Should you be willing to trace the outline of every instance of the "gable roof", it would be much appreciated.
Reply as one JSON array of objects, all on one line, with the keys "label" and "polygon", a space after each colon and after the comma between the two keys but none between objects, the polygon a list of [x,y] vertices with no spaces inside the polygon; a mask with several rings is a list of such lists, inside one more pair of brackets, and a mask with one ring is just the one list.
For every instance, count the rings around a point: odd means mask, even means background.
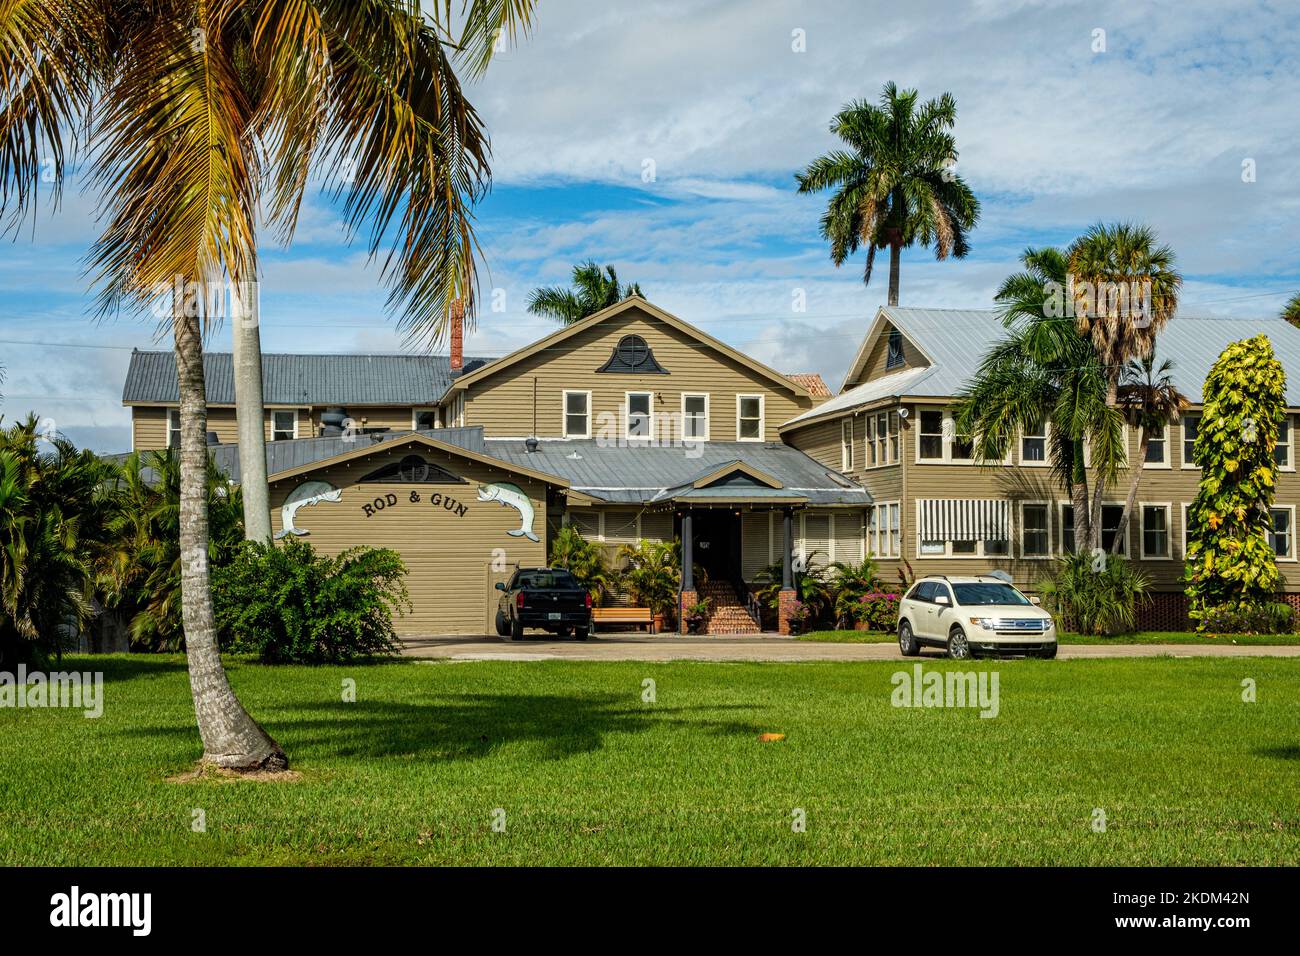
[{"label": "gable roof", "polygon": [[[956,395],[968,384],[988,350],[1007,334],[998,310],[965,310],[882,307],[850,369],[850,381],[870,350],[870,345],[889,324],[896,328],[933,363],[926,367],[900,369],[843,391],[838,395],[782,424],[782,432],[890,397],[923,397],[946,398]],[[1177,314],[1156,337],[1156,362],[1170,359],[1174,364],[1173,381],[1192,404],[1200,404],[1202,384],[1215,360],[1229,343],[1264,332],[1268,335],[1279,360],[1288,371],[1287,402],[1290,407],[1300,407],[1300,330],[1280,318],[1254,319],[1201,317]]]},{"label": "gable roof", "polygon": [[[268,405],[319,406],[394,405],[435,405],[451,384],[450,358],[445,355],[393,354],[315,354],[263,353],[262,360],[264,403]],[[175,404],[179,401],[174,354],[169,351],[136,351],[132,353],[123,391],[123,404]],[[212,405],[231,405],[235,404],[233,362],[231,352],[204,352],[204,367],[207,402]],[[489,359],[465,358],[466,366]]]},{"label": "gable roof", "polygon": [[684,334],[711,347],[736,362],[799,396],[810,397],[810,392],[804,385],[776,371],[652,304],[639,296],[633,295],[616,304],[560,329],[479,369],[466,373],[452,382],[454,389],[463,389],[544,350],[549,349],[615,316],[634,308],[639,309]]}]

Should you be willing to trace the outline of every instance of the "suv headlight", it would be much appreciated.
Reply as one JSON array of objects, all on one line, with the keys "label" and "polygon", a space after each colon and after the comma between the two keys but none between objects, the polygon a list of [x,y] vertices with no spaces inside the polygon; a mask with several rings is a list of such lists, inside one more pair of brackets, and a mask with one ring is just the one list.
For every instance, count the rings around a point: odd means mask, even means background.
[{"label": "suv headlight", "polygon": [[994,630],[996,626],[996,619],[985,617],[970,617],[970,623],[987,630]]},{"label": "suv headlight", "polygon": [[1045,622],[1044,631],[1051,631],[1055,629],[1055,623],[1054,619],[1049,617]]}]

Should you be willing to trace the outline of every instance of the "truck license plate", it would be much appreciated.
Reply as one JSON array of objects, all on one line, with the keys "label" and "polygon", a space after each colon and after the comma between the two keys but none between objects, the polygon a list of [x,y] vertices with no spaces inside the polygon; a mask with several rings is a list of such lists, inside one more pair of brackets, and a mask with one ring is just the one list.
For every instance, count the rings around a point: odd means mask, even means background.
[{"label": "truck license plate", "polygon": [[555,621],[559,621],[562,617],[561,613],[555,612],[549,612],[548,615],[548,620]]}]

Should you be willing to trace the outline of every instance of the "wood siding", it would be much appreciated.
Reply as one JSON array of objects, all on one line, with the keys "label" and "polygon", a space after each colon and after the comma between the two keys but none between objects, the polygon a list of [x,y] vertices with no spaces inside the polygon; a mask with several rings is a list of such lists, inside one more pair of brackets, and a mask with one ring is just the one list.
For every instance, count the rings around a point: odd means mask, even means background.
[{"label": "wood siding", "polygon": [[[167,406],[154,406],[132,405],[132,427],[133,449],[140,451],[165,448],[167,444]],[[346,409],[358,428],[385,428],[396,431],[410,430],[413,419],[413,408],[409,406],[355,406]],[[216,432],[221,444],[236,443],[238,435],[235,408],[227,406],[208,406],[208,430]],[[322,408],[304,408],[297,409],[298,428],[297,435],[300,439],[314,437],[320,434]],[[268,406],[264,420],[264,431],[267,441],[271,440],[272,426],[272,410],[284,410],[284,406]]]},{"label": "wood siding", "polygon": [[889,337],[893,326],[887,321],[882,327],[879,335],[868,354],[861,373],[850,382],[845,383],[847,388],[878,379],[888,374],[894,374],[911,369],[927,367],[930,363],[916,346],[906,335],[902,335],[903,355],[903,364],[890,368],[886,367]]},{"label": "wood siding", "polygon": [[[538,437],[563,437],[563,392],[591,391],[592,438],[600,434],[601,415],[611,416],[622,435],[626,392],[653,392],[656,434],[670,440],[678,438],[683,393],[709,394],[709,439],[719,441],[737,440],[737,395],[746,394],[764,395],[764,439],[778,441],[777,427],[785,421],[813,407],[812,398],[798,395],[635,307],[611,317],[558,346],[527,357],[467,387],[465,423],[484,426],[487,437],[522,437],[534,432],[534,410]],[[643,336],[667,374],[599,373],[619,340],[628,333]]]},{"label": "wood siding", "polygon": [[[402,445],[303,475],[271,482],[272,526],[281,531],[283,499],[303,482],[322,480],[342,490],[339,502],[323,502],[300,509],[294,524],[311,532],[304,539],[321,552],[332,555],[361,544],[398,550],[409,571],[406,580],[414,611],[394,620],[399,635],[493,634],[492,619],[499,594],[493,584],[506,579],[514,566],[544,566],[545,544],[507,533],[521,528],[520,512],[494,501],[480,502],[476,495],[481,484],[506,481],[522,489],[535,507],[534,533],[543,540],[546,526],[546,487],[541,483],[440,450]],[[358,482],[363,476],[413,453],[465,480],[461,483]],[[375,507],[376,498],[386,503],[382,509]],[[445,504],[448,500],[456,502],[450,511]]]}]

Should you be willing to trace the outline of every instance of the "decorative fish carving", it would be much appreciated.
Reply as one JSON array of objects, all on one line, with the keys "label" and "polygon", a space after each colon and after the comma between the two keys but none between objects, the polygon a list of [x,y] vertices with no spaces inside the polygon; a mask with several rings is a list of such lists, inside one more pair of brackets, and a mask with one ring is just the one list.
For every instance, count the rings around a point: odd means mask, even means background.
[{"label": "decorative fish carving", "polygon": [[519,512],[521,519],[521,528],[506,532],[511,536],[523,536],[537,543],[539,539],[532,529],[535,515],[535,511],[532,501],[517,485],[507,482],[497,482],[481,486],[478,490],[478,500],[484,502],[496,501]]},{"label": "decorative fish carving", "polygon": [[312,480],[300,484],[287,496],[281,509],[282,529],[273,536],[278,540],[290,535],[303,536],[310,534],[308,530],[295,527],[295,517],[298,510],[324,501],[337,502],[341,499],[341,490],[324,481]]}]

